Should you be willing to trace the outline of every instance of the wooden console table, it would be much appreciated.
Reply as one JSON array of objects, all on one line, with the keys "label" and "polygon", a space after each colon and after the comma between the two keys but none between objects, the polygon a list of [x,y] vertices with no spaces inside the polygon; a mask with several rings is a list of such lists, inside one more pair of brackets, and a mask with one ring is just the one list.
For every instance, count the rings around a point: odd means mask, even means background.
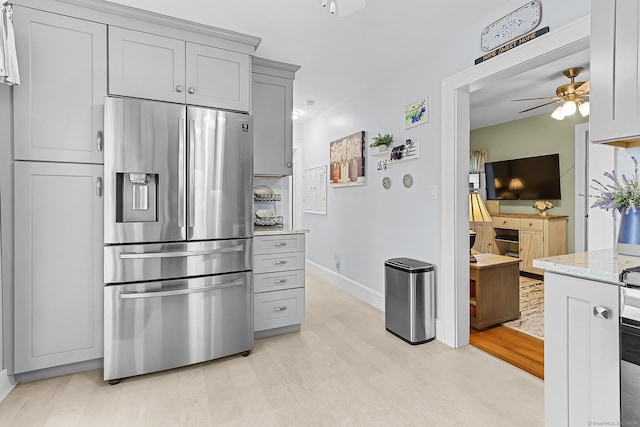
[{"label": "wooden console table", "polygon": [[483,330],[490,326],[503,322],[520,318],[519,301],[519,264],[521,260],[517,258],[493,254],[482,253],[474,255],[477,261],[476,263],[470,263],[471,317],[470,315],[471,327],[478,330]]}]

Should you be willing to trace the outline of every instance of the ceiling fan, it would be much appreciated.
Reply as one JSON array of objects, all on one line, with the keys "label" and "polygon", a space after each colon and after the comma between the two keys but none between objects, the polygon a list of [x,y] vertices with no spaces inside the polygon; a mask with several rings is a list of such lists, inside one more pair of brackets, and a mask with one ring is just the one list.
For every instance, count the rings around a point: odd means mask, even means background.
[{"label": "ceiling fan", "polygon": [[362,9],[366,6],[366,0],[322,0],[322,6],[325,7],[329,6],[330,13],[334,15],[337,11],[338,16],[343,17],[358,11]]},{"label": "ceiling fan", "polygon": [[556,90],[556,96],[518,99],[512,101],[546,100],[550,101],[540,105],[520,111],[519,113],[527,112],[545,106],[558,103],[562,103],[551,115],[554,119],[561,120],[565,117],[574,114],[578,108],[583,118],[589,114],[589,102],[588,102],[590,87],[590,81],[584,82],[576,82],[575,78],[580,74],[583,69],[582,67],[573,67],[563,71],[563,74],[570,79],[570,83],[559,86]]}]

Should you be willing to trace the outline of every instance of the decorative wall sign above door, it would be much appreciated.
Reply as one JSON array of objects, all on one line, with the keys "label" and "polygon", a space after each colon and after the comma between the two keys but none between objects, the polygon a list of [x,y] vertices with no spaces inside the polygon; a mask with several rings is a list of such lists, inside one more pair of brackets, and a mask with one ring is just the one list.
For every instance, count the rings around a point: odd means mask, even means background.
[{"label": "decorative wall sign above door", "polygon": [[481,47],[483,51],[488,52],[522,36],[535,29],[541,23],[541,3],[537,0],[529,2],[484,28],[481,35]]}]

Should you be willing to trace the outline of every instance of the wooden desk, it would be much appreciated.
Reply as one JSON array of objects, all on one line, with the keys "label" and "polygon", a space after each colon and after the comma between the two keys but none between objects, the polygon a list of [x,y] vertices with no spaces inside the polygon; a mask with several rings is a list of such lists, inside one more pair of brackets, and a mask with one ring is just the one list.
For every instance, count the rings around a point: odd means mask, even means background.
[{"label": "wooden desk", "polygon": [[517,258],[493,254],[482,253],[473,256],[477,259],[477,263],[470,263],[470,282],[471,293],[470,304],[475,307],[475,317],[472,306],[470,321],[473,328],[479,330],[483,330],[490,326],[503,322],[520,318],[519,301],[519,264],[521,260]]}]

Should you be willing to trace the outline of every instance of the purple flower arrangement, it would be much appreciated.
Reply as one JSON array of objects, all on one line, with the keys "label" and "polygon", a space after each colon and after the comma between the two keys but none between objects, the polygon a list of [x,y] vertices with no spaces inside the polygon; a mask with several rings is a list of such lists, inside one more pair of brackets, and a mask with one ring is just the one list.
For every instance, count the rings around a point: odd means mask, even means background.
[{"label": "purple flower arrangement", "polygon": [[640,207],[640,181],[638,171],[638,162],[636,158],[632,156],[631,158],[634,163],[634,174],[629,178],[623,173],[619,179],[615,171],[609,172],[605,172],[603,175],[611,180],[611,184],[605,184],[595,179],[591,180],[596,184],[591,186],[591,188],[600,192],[599,195],[590,196],[597,200],[591,205],[608,211],[613,209],[621,210],[624,208],[631,208],[635,211],[636,207]]}]

